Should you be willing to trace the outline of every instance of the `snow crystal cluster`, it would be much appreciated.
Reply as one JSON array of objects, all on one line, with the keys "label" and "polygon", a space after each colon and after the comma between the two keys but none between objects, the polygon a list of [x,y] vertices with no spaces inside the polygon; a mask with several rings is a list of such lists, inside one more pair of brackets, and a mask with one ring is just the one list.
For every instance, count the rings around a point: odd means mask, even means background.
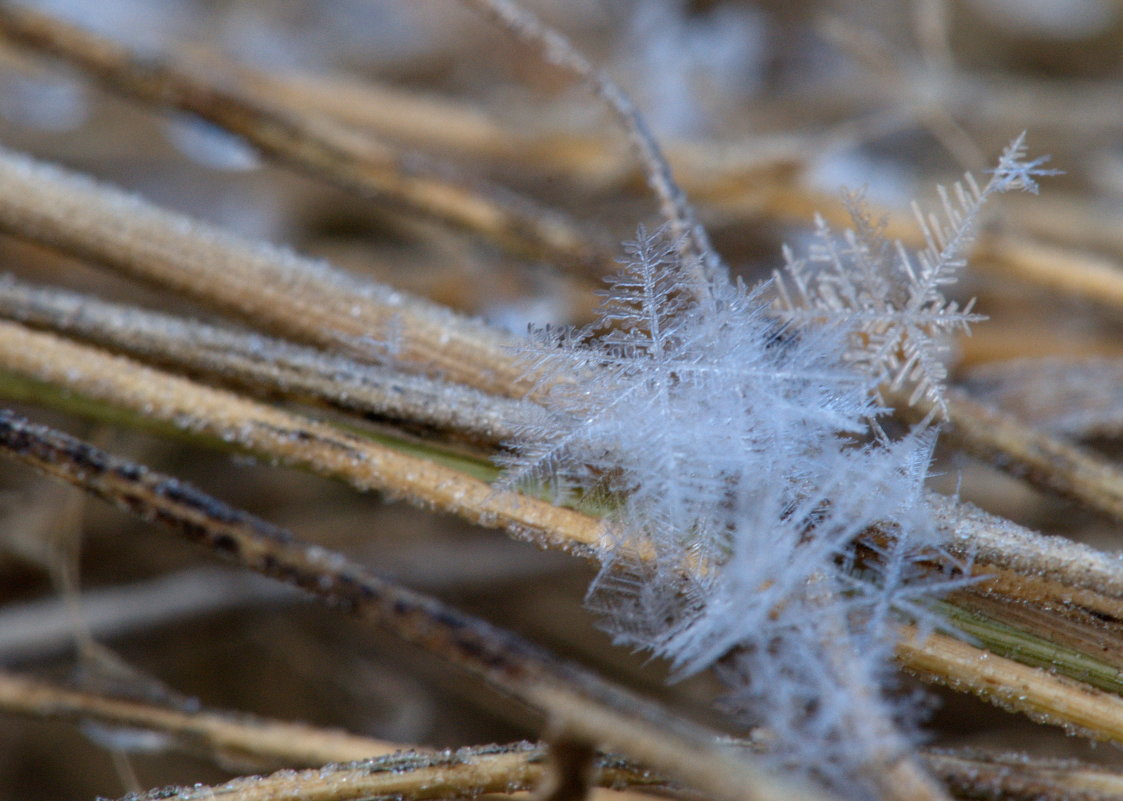
[{"label": "snow crystal cluster", "polygon": [[[869,225],[817,259],[818,273],[801,261],[783,279],[795,287],[778,310],[771,284],[751,288],[685,262],[679,244],[644,232],[628,247],[626,267],[605,292],[601,318],[591,329],[539,331],[527,358],[548,416],[523,432],[507,476],[510,483],[546,483],[559,501],[607,507],[612,533],[600,550],[602,568],[589,596],[620,640],[669,658],[680,677],[714,667],[730,686],[727,704],[769,732],[778,760],[814,766],[823,780],[852,788],[888,730],[870,721],[893,721],[897,715],[882,691],[896,631],[903,618],[916,619],[950,577],[931,568],[940,547],[922,494],[936,430],[931,424],[891,437],[883,432],[880,387],[886,378],[938,393],[931,340],[948,327],[966,326],[971,316],[938,294],[959,267],[980,205],[991,192],[1031,184],[1038,165],[1024,163],[1020,138],[1007,150],[989,186],[959,193],[945,224],[927,223],[928,249],[917,257],[878,242]],[[821,226],[822,243],[838,242]]]}]

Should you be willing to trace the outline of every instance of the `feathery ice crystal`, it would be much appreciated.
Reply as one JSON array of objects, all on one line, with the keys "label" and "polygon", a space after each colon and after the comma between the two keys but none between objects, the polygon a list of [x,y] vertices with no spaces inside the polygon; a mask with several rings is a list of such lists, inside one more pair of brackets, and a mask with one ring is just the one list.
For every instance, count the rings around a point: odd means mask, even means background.
[{"label": "feathery ice crystal", "polygon": [[994,194],[1020,188],[1036,194],[1035,176],[1057,174],[1055,170],[1042,169],[1047,157],[1025,162],[1024,132],[1007,147],[987,184],[981,188],[970,173],[950,190],[938,186],[945,220],[913,207],[926,247],[914,256],[899,243],[888,242],[881,233],[884,224],[872,221],[856,195],[847,197],[854,228],[841,236],[832,231],[821,217],[817,218],[813,245],[807,258],[797,258],[785,247],[786,270],[776,276],[780,314],[784,320],[801,323],[828,318],[836,325],[849,330],[852,345],[845,358],[895,389],[908,384],[912,389],[911,404],[923,396],[942,410],[941,386],[945,378],[946,333],[966,328],[982,318],[972,313],[972,302],[961,309],[956,301],[944,298],[942,287],[955,283],[965,264],[965,252],[972,239],[978,214],[986,200]]},{"label": "feathery ice crystal", "polygon": [[991,193],[1019,185],[1030,189],[1039,162],[1024,163],[1021,137],[1006,150],[992,181],[981,191],[973,182],[946,200],[947,224],[924,223],[928,248],[916,258],[881,241],[864,216],[841,242],[820,224],[817,274],[789,255],[788,274],[776,283],[792,285],[779,311],[769,301],[770,285],[749,289],[717,272],[685,264],[676,243],[643,232],[628,246],[626,268],[604,293],[600,322],[588,329],[538,332],[528,357],[547,415],[522,433],[507,481],[546,480],[560,501],[602,499],[614,505],[611,540],[600,547],[602,567],[589,596],[620,640],[668,657],[681,677],[714,666],[732,688],[727,703],[770,731],[779,760],[815,767],[822,779],[861,795],[870,789],[861,775],[875,753],[894,752],[895,727],[870,721],[892,721],[896,714],[881,693],[898,620],[923,615],[923,606],[947,581],[917,563],[939,547],[922,492],[935,434],[928,426],[891,440],[880,429],[879,385],[887,379],[914,383],[918,393],[933,395],[943,374],[934,358],[935,334],[968,324],[975,317],[942,297],[941,288],[954,280],[980,206]]}]

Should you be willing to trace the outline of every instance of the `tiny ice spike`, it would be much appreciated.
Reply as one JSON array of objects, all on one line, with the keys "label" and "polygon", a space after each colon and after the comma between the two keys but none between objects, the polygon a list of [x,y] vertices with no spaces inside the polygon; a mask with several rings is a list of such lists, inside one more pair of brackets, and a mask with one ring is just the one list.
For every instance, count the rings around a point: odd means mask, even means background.
[{"label": "tiny ice spike", "polygon": [[1031,161],[1025,161],[1026,149],[1024,143],[1026,135],[1024,131],[1005,150],[996,168],[990,172],[994,177],[992,181],[995,186],[995,191],[1003,192],[1015,189],[1025,190],[1034,194],[1038,194],[1038,186],[1034,178],[1040,176],[1060,175],[1062,171],[1053,169],[1042,169],[1042,165],[1050,160],[1049,156],[1040,157]]},{"label": "tiny ice spike", "polygon": [[909,746],[892,721],[903,716],[882,694],[899,620],[925,618],[925,604],[955,581],[918,564],[941,559],[923,490],[936,430],[923,425],[893,440],[880,427],[879,386],[891,370],[935,393],[941,376],[921,338],[975,319],[938,293],[961,267],[963,245],[981,202],[1018,172],[1020,138],[1000,161],[1001,175],[981,191],[972,183],[944,203],[948,224],[924,223],[928,249],[915,258],[877,238],[865,217],[858,217],[859,233],[841,241],[820,229],[826,270],[813,274],[793,269],[784,280],[813,308],[798,314],[793,303],[778,310],[768,299],[769,283],[750,290],[719,272],[684,263],[678,243],[640,229],[621,273],[609,283],[598,323],[584,330],[539,330],[527,348],[527,373],[536,376],[544,415],[522,431],[507,472],[507,484],[547,483],[559,501],[607,505],[611,533],[599,547],[602,568],[588,595],[619,640],[668,657],[680,677],[712,667],[730,684],[729,706],[771,733],[777,761],[812,771],[820,780],[853,797],[875,797],[879,762]]}]

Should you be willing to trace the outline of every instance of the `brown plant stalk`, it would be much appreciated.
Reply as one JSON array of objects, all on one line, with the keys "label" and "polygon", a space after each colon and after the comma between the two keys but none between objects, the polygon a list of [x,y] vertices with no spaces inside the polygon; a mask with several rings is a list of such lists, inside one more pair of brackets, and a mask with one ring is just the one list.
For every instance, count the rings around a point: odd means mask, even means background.
[{"label": "brown plant stalk", "polygon": [[[356,317],[370,316],[351,329],[337,321],[343,307],[340,302],[354,289],[335,277],[325,279],[325,273],[304,265],[283,275],[293,280],[280,292],[257,305],[251,295],[260,290],[260,284],[253,284],[256,277],[282,275],[273,269],[282,258],[265,258],[266,266],[254,265],[235,275],[233,282],[243,281],[241,288],[230,292],[231,280],[214,271],[204,279],[205,265],[192,264],[197,274],[185,280],[168,267],[188,257],[145,252],[135,265],[128,262],[152,231],[175,247],[197,246],[213,234],[207,231],[203,237],[176,239],[171,219],[159,220],[147,230],[134,228],[116,243],[92,242],[89,232],[66,231],[67,220],[50,217],[50,208],[62,204],[62,198],[70,189],[81,190],[80,184],[58,183],[58,196],[36,199],[45,210],[40,217],[20,217],[18,208],[0,223],[25,237],[27,228],[38,230],[30,236],[65,250],[125,266],[131,272],[167,286],[183,289],[251,318],[262,314],[265,322],[286,333],[364,358],[397,359],[496,392],[503,391],[515,394],[516,369],[505,372],[512,362],[497,348],[498,337],[491,337],[461,320],[440,320],[420,302],[406,302],[407,310],[399,311],[394,296],[381,296],[352,314]],[[1002,587],[1013,596],[1041,603],[1076,604],[1103,614],[1118,615],[1119,596],[1112,582],[1119,582],[1117,565],[1092,581],[1068,568],[1080,561],[1071,549],[1044,547],[1031,539],[1022,553],[1009,550],[1015,539],[1007,538],[1003,524],[991,524],[986,533],[995,537],[981,536],[980,560],[975,569],[985,572],[989,564],[995,571],[991,587]],[[333,474],[355,476],[332,455],[342,453],[351,459],[364,450],[327,426],[318,429],[314,423],[286,419],[278,423],[263,409],[245,409],[228,397],[192,419],[178,411],[165,419],[190,420],[217,436],[232,438],[251,447],[287,454],[286,458]],[[510,530],[519,528],[525,515],[500,502],[499,511],[487,505],[491,496],[481,495],[483,484],[462,484],[453,471],[416,481],[414,472],[423,470],[422,462],[397,462],[384,453],[378,453],[379,466],[370,476],[357,467],[353,472],[362,476],[356,483],[402,491],[412,499],[435,503],[477,522],[493,523],[493,514],[499,514],[498,524]],[[992,453],[1005,456],[1021,447],[1020,464],[1052,487],[1080,497],[1086,502],[1119,517],[1119,485],[1113,476],[1093,475],[1078,458],[1058,459],[1059,450],[1049,450],[1040,439],[1029,441],[1030,448],[1039,451],[1031,454],[1015,436],[986,438],[995,432],[982,430],[973,433],[969,425],[963,425],[960,430],[979,447],[991,447]],[[1087,715],[1070,697],[1081,685],[1056,690],[1026,681],[1028,702],[1021,707],[1057,721],[1081,722]],[[1056,251],[1042,255],[1038,247],[1029,252],[1001,244],[1001,238],[992,237],[984,242],[995,251],[994,260],[1028,269],[1036,269],[1045,281],[1057,262],[1074,258],[1072,253]],[[1076,254],[1077,274],[1087,279],[1082,291],[1095,293],[1110,303],[1122,303],[1113,264],[1097,272],[1087,259]],[[166,409],[179,409],[161,396],[138,390],[127,381],[104,393],[90,374],[78,379],[81,392],[103,392],[99,397],[118,404],[127,395],[133,407],[148,410],[146,404],[159,396]],[[34,346],[47,349],[52,366],[35,368],[12,353],[5,355],[16,365],[13,369],[40,379],[61,384],[63,380],[49,373],[55,361],[62,363],[76,355],[63,356],[61,350],[50,350],[43,340]],[[557,537],[556,521],[533,505],[528,516],[540,515],[529,528],[539,536],[551,537],[554,546],[565,543],[572,531]],[[524,18],[510,15],[511,6],[502,2],[480,2],[512,29],[527,30]],[[934,671],[970,677],[972,668],[962,660],[948,659],[942,663],[928,650],[923,658],[940,666]],[[220,254],[235,254],[231,264],[241,269],[255,261],[252,255],[234,245],[217,249]],[[36,168],[20,170],[18,164],[12,174],[26,181],[21,187],[41,190],[45,182],[39,178],[55,178],[48,173],[25,180]],[[957,532],[970,527],[971,513],[959,510],[951,512],[943,522]],[[692,219],[675,211],[671,190],[677,190],[667,173],[668,189],[660,193],[669,217],[680,221]],[[1091,730],[1115,738],[1111,721],[1092,717]],[[332,308],[305,327],[303,319],[293,323],[294,313],[313,315],[326,304]],[[303,306],[284,296],[304,287],[311,295],[311,302]],[[27,346],[19,333],[6,329],[3,336],[14,347]],[[92,206],[107,206],[105,194],[94,192],[85,196]],[[563,55],[565,51],[532,30],[531,38]],[[293,449],[284,440],[307,438],[311,431],[312,444]],[[978,679],[964,679],[984,689],[992,679],[986,676]],[[959,540],[954,544],[964,553],[975,553],[972,547]],[[311,169],[321,174],[330,174],[330,168],[316,163]],[[561,524],[580,529],[580,515]],[[590,722],[588,717],[570,723],[576,730]],[[150,378],[132,372],[132,378],[142,385]],[[995,699],[1017,701],[1003,692],[995,692]],[[63,214],[78,215],[85,213],[71,206]],[[446,354],[451,329],[454,354]],[[112,219],[112,214],[95,221],[98,227]],[[1105,703],[1110,718],[1117,713],[1113,706]],[[316,333],[317,325],[325,325],[327,334]],[[114,362],[111,371],[124,371],[124,367]],[[266,127],[260,118],[255,118],[254,125]],[[695,248],[705,253],[707,249],[704,242]],[[446,484],[457,487],[453,492],[445,492]],[[222,107],[211,98],[206,101],[208,105]],[[204,285],[218,283],[217,290]],[[554,61],[566,60],[555,54]],[[1106,577],[1101,585],[1095,580]]]},{"label": "brown plant stalk", "polygon": [[105,302],[88,295],[24,283],[10,277],[0,277],[0,315],[36,328],[51,330],[143,360],[257,395],[324,404],[416,433],[435,437],[452,435],[492,447],[514,440],[517,423],[534,412],[529,402],[483,393],[464,386],[384,366],[375,366],[249,331],[212,325],[173,315]]},{"label": "brown plant stalk", "polygon": [[[942,433],[942,439],[1000,469],[1037,487],[1077,501],[1117,521],[1123,521],[1123,471],[1113,462],[1060,437],[1020,421],[1014,416],[975,400],[965,391],[952,387],[945,392],[945,407],[948,426]],[[922,400],[911,407],[900,401],[897,406],[901,414],[912,419],[921,419],[932,411],[932,404]]]},{"label": "brown plant stalk", "polygon": [[70,436],[28,422],[9,412],[0,414],[0,445],[5,453],[49,475],[82,488],[127,511],[153,521],[239,565],[296,586],[345,611],[369,621],[484,680],[503,693],[541,711],[566,736],[628,754],[696,788],[726,801],[742,799],[814,799],[826,796],[764,771],[752,758],[734,756],[716,744],[716,734],[668,715],[665,711],[504,630],[457,611],[432,598],[385,581],[336,553],[302,543],[288,532],[225,504],[175,479],[112,456]]},{"label": "brown plant stalk", "polygon": [[[543,776],[547,749],[527,742],[509,745],[466,748],[440,755],[405,753],[351,764],[327,766],[316,771],[286,772],[272,776],[238,779],[220,786],[169,789],[130,800],[167,799],[182,801],[220,797],[240,801],[268,801],[280,797],[297,797],[311,801],[341,801],[358,798],[396,798],[411,801],[440,797],[470,798],[484,793],[515,792],[538,786]],[[1070,761],[1031,760],[1022,755],[968,752],[930,751],[923,754],[927,766],[951,787],[955,798],[1013,801],[1111,801],[1123,790],[1123,779],[1118,771]],[[682,790],[618,758],[604,755],[597,760],[597,783],[602,787],[648,789],[659,795],[682,796]],[[620,794],[594,790],[591,795],[595,801],[606,801]]]},{"label": "brown plant stalk", "polygon": [[[0,196],[0,224],[13,234],[58,247],[235,312],[282,333],[365,359],[380,358],[425,370],[491,392],[515,395],[527,387],[512,340],[482,325],[417,298],[344,276],[323,264],[238,239],[204,224],[155,208],[138,199],[11,155],[0,154],[0,179],[14,188],[11,194]],[[952,432],[969,450],[990,456],[1004,468],[1119,517],[1123,495],[1116,468],[1042,432],[1030,430],[1005,417],[1001,426],[965,399],[955,398],[959,423]]]},{"label": "brown plant stalk", "polygon": [[372,489],[455,514],[474,523],[520,533],[561,549],[589,547],[599,541],[604,525],[600,520],[529,497],[498,491],[483,481],[421,457],[410,455],[332,426],[260,403],[42,332],[34,332],[18,324],[0,320],[0,364],[9,371],[39,381],[67,388],[84,395],[193,432],[207,434],[247,449],[348,481],[361,489]]},{"label": "brown plant stalk", "polygon": [[[424,300],[344,275],[322,263],[296,257],[289,252],[241,240],[205,224],[157,208],[129,195],[0,151],[0,180],[13,189],[0,197],[0,226],[17,236],[57,247],[239,314],[280,333],[367,360],[381,360],[421,370],[492,393],[517,395],[529,386],[511,338]],[[958,423],[951,432],[967,449],[984,456],[1010,472],[1077,499],[1118,519],[1123,507],[1123,491],[1118,470],[1105,461],[1045,433],[993,415],[952,392]],[[462,402],[486,409],[477,397],[432,404],[439,416],[457,415],[449,410]]]},{"label": "brown plant stalk", "polygon": [[702,270],[700,289],[706,282],[706,274],[717,267],[712,262],[713,250],[705,230],[697,223],[692,207],[674,177],[662,149],[644,117],[629,96],[618,84],[592,65],[563,34],[543,22],[529,10],[510,0],[460,0],[466,5],[474,8],[538,53],[549,63],[562,69],[589,86],[613,114],[628,140],[642,167],[650,188],[660,203],[660,212],[669,227],[672,240],[679,243],[685,267]]},{"label": "brown plant stalk", "polygon": [[313,765],[370,758],[399,750],[393,744],[336,730],[198,708],[182,709],[137,699],[114,697],[78,688],[63,687],[41,679],[0,670],[0,708],[6,712],[42,718],[104,723],[110,725],[159,732],[188,750],[263,767],[278,767],[290,765]]},{"label": "brown plant stalk", "polygon": [[[165,64],[130,53],[126,48],[53,18],[7,3],[0,4],[0,35],[12,44],[62,58],[108,88],[148,102],[191,112],[250,141],[263,152],[315,175],[361,192],[396,196],[403,202],[454,219],[516,248],[568,265],[611,264],[602,245],[590,245],[588,233],[577,231],[557,213],[536,209],[529,201],[503,202],[500,191],[472,191],[447,180],[448,167],[426,172],[423,159],[408,165],[387,146],[335,124],[294,118]],[[465,0],[525,41],[543,50],[549,60],[594,87],[622,122],[661,203],[663,213],[679,233],[691,238],[695,255],[709,253],[708,245],[643,118],[615,85],[593,68],[566,40],[511,3],[499,0]],[[1123,270],[1116,260],[1001,233],[981,236],[969,258],[977,266],[1118,308],[1123,307]],[[820,213],[834,224],[847,225],[847,213],[838,199],[795,184],[781,176],[764,180],[736,181],[732,193],[724,181],[717,181],[718,192],[694,187],[695,199],[727,215],[763,214],[808,222]],[[886,234],[913,246],[920,242],[914,226],[898,222]]]},{"label": "brown plant stalk", "polygon": [[158,208],[126,193],[0,149],[0,230],[82,257],[136,278],[188,296],[253,322],[258,327],[362,360],[406,365],[487,391],[509,393],[520,384],[521,373],[510,354],[514,340],[482,324],[425,300],[344,273],[323,262],[299,257],[290,251],[242,239],[210,225]]},{"label": "brown plant stalk", "polygon": [[1123,698],[1037,667],[1031,667],[972,646],[958,639],[935,633],[918,639],[913,631],[907,631],[897,648],[900,661],[908,671],[929,681],[946,685],[960,691],[972,693],[1002,707],[1024,713],[1036,721],[1061,726],[1090,738],[1123,744]]},{"label": "brown plant stalk", "polygon": [[[378,759],[324,767],[301,772],[285,771],[271,776],[240,778],[216,787],[201,786],[166,789],[131,797],[130,801],[155,801],[161,799],[193,801],[218,797],[232,801],[269,801],[280,798],[298,798],[302,801],[341,801],[391,798],[413,801],[444,798],[473,798],[487,794],[520,792],[538,787],[547,774],[547,749],[530,743],[518,743],[513,745],[474,747],[439,753],[402,753]],[[597,760],[597,783],[603,788],[650,788],[662,791],[667,785],[664,780],[618,758],[604,757]],[[591,794],[598,801],[627,797],[618,792],[599,790]]]}]

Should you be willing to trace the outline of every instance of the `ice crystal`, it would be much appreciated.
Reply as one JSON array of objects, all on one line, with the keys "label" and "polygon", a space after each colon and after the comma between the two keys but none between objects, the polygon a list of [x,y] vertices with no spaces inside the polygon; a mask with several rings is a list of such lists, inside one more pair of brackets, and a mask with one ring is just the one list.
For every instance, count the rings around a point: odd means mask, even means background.
[{"label": "ice crystal", "polygon": [[966,252],[973,239],[981,209],[990,195],[1015,189],[1037,192],[1034,177],[1056,173],[1042,168],[1045,158],[1025,161],[1024,133],[1005,150],[989,182],[982,188],[970,174],[949,189],[938,187],[944,218],[913,208],[926,246],[916,254],[883,236],[884,223],[873,220],[856,194],[847,198],[854,227],[841,235],[832,230],[821,217],[817,219],[813,246],[804,258],[785,247],[785,269],[777,274],[778,306],[784,319],[797,322],[828,318],[851,333],[846,359],[895,391],[907,385],[911,390],[910,404],[923,397],[942,409],[941,387],[946,376],[947,335],[982,319],[972,312],[973,300],[963,305],[944,296],[944,287],[955,283],[965,263]]},{"label": "ice crystal", "polygon": [[[918,488],[927,468],[931,437],[921,433],[894,443],[870,436],[869,421],[879,414],[872,378],[846,362],[847,332],[830,324],[791,326],[772,315],[764,288],[751,289],[719,281],[699,294],[673,243],[643,233],[629,248],[628,265],[607,291],[599,325],[586,330],[540,331],[529,370],[544,377],[539,391],[550,416],[525,432],[508,480],[548,479],[559,499],[606,498],[615,504],[610,539],[601,545],[602,569],[589,594],[592,605],[604,610],[619,639],[668,657],[682,676],[719,664],[736,688],[729,702],[781,734],[782,752],[797,761],[801,742],[816,750],[816,762],[846,772],[848,734],[861,716],[836,688],[861,673],[861,687],[875,687],[890,643],[886,615],[909,604],[917,545],[929,539]],[[854,570],[853,544],[876,524],[894,531],[862,571]],[[779,686],[786,695],[782,704],[772,693]]]},{"label": "ice crystal", "polygon": [[625,267],[605,291],[599,322],[585,329],[544,329],[533,336],[526,365],[546,414],[522,431],[506,477],[509,484],[548,484],[558,501],[599,504],[609,510],[609,533],[600,548],[602,568],[588,596],[620,640],[668,658],[680,677],[713,667],[730,683],[729,705],[774,734],[775,756],[786,764],[812,766],[820,778],[860,795],[867,794],[871,755],[904,747],[882,687],[899,620],[923,618],[925,602],[947,584],[929,568],[940,549],[921,485],[928,472],[935,430],[924,424],[892,440],[882,430],[879,388],[884,381],[909,381],[917,392],[936,397],[943,372],[934,338],[945,329],[966,326],[975,316],[942,296],[942,288],[955,280],[980,206],[990,193],[1029,184],[1041,163],[1023,161],[1020,137],[1005,153],[990,184],[981,190],[973,181],[943,194],[946,222],[921,220],[927,248],[915,257],[885,240],[866,216],[856,214],[857,231],[839,240],[820,223],[815,274],[789,257],[784,308],[776,310],[767,284],[752,289],[684,260],[680,244],[643,231],[627,248]]}]

